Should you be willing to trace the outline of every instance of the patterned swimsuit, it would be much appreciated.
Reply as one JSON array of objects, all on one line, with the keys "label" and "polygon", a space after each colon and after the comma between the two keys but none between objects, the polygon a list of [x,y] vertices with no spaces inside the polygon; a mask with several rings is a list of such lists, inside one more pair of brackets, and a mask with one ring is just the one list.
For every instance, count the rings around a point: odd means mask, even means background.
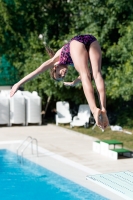
[{"label": "patterned swimsuit", "polygon": [[75,40],[84,44],[87,51],[88,51],[91,43],[97,40],[96,39],[94,36],[90,35],[78,35],[80,36],[76,36],[70,40],[67,44],[64,45],[62,50],[61,52],[59,64],[66,65],[73,65],[73,63],[70,53],[70,42],[73,40]]}]

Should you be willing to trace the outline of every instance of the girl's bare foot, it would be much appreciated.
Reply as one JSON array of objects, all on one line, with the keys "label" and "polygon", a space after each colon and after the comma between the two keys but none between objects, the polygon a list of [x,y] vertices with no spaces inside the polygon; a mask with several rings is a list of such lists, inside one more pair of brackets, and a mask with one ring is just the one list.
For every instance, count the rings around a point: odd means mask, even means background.
[{"label": "girl's bare foot", "polygon": [[103,128],[107,128],[105,127],[109,126],[109,122],[106,112],[102,111],[102,116],[103,124]]},{"label": "girl's bare foot", "polygon": [[99,126],[100,128],[104,128],[103,123],[102,115],[102,111],[98,108],[96,108],[95,112],[93,114],[95,120],[98,127]]}]

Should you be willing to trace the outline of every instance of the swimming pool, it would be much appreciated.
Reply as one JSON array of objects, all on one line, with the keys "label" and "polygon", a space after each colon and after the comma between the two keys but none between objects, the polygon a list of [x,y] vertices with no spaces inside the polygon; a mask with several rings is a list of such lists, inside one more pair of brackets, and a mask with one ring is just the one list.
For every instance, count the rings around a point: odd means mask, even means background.
[{"label": "swimming pool", "polygon": [[53,172],[48,170],[45,168],[30,161],[26,159],[24,160],[24,164],[22,165],[19,164],[17,158],[16,154],[6,149],[1,149],[0,152],[0,199],[5,200],[105,200],[107,199],[103,197],[98,194],[91,191],[65,178],[64,178]]}]

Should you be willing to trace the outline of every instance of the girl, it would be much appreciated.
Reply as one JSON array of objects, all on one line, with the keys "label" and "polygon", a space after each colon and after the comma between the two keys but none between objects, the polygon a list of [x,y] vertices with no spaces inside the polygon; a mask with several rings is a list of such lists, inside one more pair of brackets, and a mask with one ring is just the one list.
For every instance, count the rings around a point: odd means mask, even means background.
[{"label": "girl", "polygon": [[[101,73],[101,60],[102,58],[101,53],[101,49],[99,44],[95,37],[91,35],[78,35],[73,38],[66,44],[60,49],[58,50],[52,58],[46,61],[39,67],[28,75],[26,76],[13,86],[11,90],[10,95],[12,97],[21,85],[37,76],[39,74],[44,72],[49,69],[51,69],[51,77],[55,80],[59,81],[63,80],[63,79],[67,73],[68,69],[68,65],[74,65],[74,69],[79,73],[79,76],[75,81],[71,82],[64,82],[64,85],[68,85],[72,86],[76,84],[80,81],[82,82],[84,92],[92,113],[95,119],[97,126],[98,126],[103,129],[107,127],[109,124],[108,118],[106,112],[106,99],[104,82]],[[99,95],[101,105],[101,109],[97,108],[94,95],[94,90],[92,85],[91,78],[91,74],[92,73]],[[88,62],[90,62],[92,72],[90,74],[90,71],[88,67]]]}]

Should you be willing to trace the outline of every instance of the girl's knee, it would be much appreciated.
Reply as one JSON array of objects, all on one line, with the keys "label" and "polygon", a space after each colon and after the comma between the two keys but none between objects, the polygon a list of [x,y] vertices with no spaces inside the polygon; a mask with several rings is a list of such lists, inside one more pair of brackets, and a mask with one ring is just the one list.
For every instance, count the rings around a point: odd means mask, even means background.
[{"label": "girl's knee", "polygon": [[102,76],[100,71],[95,71],[97,72],[93,72],[93,77],[95,81],[103,78],[102,77]]}]

